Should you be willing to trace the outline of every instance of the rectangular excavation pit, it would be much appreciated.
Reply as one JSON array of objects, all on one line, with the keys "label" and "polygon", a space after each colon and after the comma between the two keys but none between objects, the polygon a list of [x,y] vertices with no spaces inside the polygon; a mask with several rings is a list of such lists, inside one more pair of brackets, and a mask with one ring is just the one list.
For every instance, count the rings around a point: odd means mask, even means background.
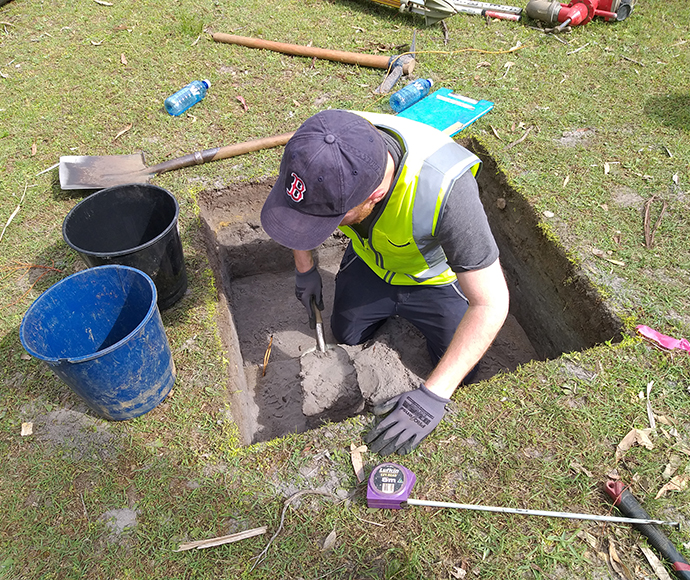
[{"label": "rectangular excavation pit", "polygon": [[[272,241],[260,226],[260,209],[274,182],[269,181],[236,184],[226,189],[201,193],[199,200],[200,213],[204,227],[209,257],[215,276],[220,300],[219,325],[230,364],[229,388],[232,412],[245,445],[317,427],[325,421],[338,421],[362,412],[367,406],[397,394],[386,390],[392,382],[404,391],[414,387],[431,369],[423,336],[403,319],[390,319],[368,345],[345,347],[349,360],[345,363],[328,361],[325,371],[331,375],[322,401],[318,389],[301,375],[301,361],[316,344],[314,331],[310,329],[304,308],[294,295],[294,264],[291,251]],[[486,379],[500,372],[510,372],[528,361],[553,359],[566,352],[580,351],[610,340],[620,340],[622,324],[606,307],[588,279],[539,228],[537,215],[524,198],[511,188],[490,157],[476,143],[462,143],[480,156],[485,163],[478,180],[483,203],[501,253],[501,259],[511,293],[511,313],[499,336],[480,363],[475,380]],[[338,232],[314,253],[324,282],[324,326],[326,343],[333,343],[329,322],[335,275],[348,239]]]}]

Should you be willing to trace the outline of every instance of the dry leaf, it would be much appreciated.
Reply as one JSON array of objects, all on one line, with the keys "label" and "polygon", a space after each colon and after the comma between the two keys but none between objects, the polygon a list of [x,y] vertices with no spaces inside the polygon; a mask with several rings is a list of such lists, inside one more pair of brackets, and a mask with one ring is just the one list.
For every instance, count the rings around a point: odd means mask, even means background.
[{"label": "dry leaf", "polygon": [[570,179],[569,175],[567,176],[566,176],[563,182],[563,183],[562,187],[565,188],[567,184],[568,184]]},{"label": "dry leaf", "polygon": [[632,428],[618,445],[617,447],[615,456],[617,461],[621,459],[628,450],[635,445],[640,445],[650,450],[655,447],[649,437],[651,429],[647,429],[641,430]]},{"label": "dry leaf", "polygon": [[124,53],[122,53],[121,56],[121,62],[123,65],[127,65],[128,63]]},{"label": "dry leaf", "polygon": [[634,578],[631,574],[627,567],[622,561],[618,555],[615,547],[613,542],[609,537],[609,554],[610,562],[612,567],[616,572],[624,577],[629,580],[634,580]]},{"label": "dry leaf", "polygon": [[679,177],[678,173],[675,173],[672,178],[673,181],[675,185],[679,185]]},{"label": "dry leaf", "polygon": [[682,491],[687,487],[690,480],[690,476],[686,475],[680,475],[672,478],[671,481],[664,485],[655,496],[655,500],[661,497],[670,491]]},{"label": "dry leaf", "polygon": [[648,562],[652,568],[659,579],[660,580],[672,580],[671,577],[666,570],[664,566],[658,558],[650,548],[642,544],[637,544],[645,556]]},{"label": "dry leaf", "polygon": [[22,437],[32,435],[33,433],[33,423],[31,422],[23,422],[21,425],[21,435]]},{"label": "dry leaf", "polygon": [[37,147],[36,143],[33,143],[31,147],[31,156],[35,156],[37,151]]},{"label": "dry leaf", "polygon": [[592,253],[596,256],[609,262],[613,264],[621,266],[625,266],[625,263],[621,261],[610,258],[607,257],[605,252],[602,250],[596,248],[592,248]]},{"label": "dry leaf", "polygon": [[113,140],[114,141],[116,140],[127,132],[132,129],[133,125],[132,123],[129,123],[126,127],[117,133]]},{"label": "dry leaf", "polygon": [[679,442],[674,445],[674,450],[678,451],[686,455],[690,455],[690,446],[682,442]]},{"label": "dry leaf", "polygon": [[243,97],[238,95],[236,98],[242,105],[245,112],[248,111],[248,106],[246,103],[244,98]]},{"label": "dry leaf", "polygon": [[331,550],[335,545],[337,537],[336,531],[334,529],[325,539],[322,547],[322,551],[325,552]]},{"label": "dry leaf", "polygon": [[94,0],[97,4],[105,6],[113,6],[113,4],[105,1],[103,0]]},{"label": "dry leaf", "polygon": [[581,473],[585,475],[590,478],[594,477],[593,476],[592,472],[588,470],[583,466],[577,462],[573,461],[570,465],[571,469],[572,469],[577,473]]},{"label": "dry leaf", "polygon": [[356,477],[359,483],[363,482],[365,478],[363,464],[362,453],[367,451],[367,445],[357,446],[351,443],[350,448],[351,460],[353,468],[355,472]]},{"label": "dry leaf", "polygon": [[682,462],[680,455],[672,454],[669,458],[669,462],[666,466],[662,475],[663,478],[669,480],[678,469]]},{"label": "dry leaf", "polygon": [[605,175],[609,174],[610,170],[610,166],[608,162],[605,162],[604,165],[604,173]]},{"label": "dry leaf", "polygon": [[655,415],[654,416],[657,422],[667,426],[673,426],[673,425],[672,421],[665,416]]}]

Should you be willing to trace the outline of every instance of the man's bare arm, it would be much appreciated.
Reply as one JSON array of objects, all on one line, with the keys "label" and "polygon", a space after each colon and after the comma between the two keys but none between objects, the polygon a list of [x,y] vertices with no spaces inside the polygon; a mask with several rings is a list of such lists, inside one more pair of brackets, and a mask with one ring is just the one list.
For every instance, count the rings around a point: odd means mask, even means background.
[{"label": "man's bare arm", "polygon": [[313,252],[309,251],[293,250],[293,253],[295,264],[297,271],[302,273],[306,272],[312,268],[314,264],[312,253]]},{"label": "man's bare arm", "polygon": [[509,293],[499,261],[497,260],[487,268],[457,274],[458,281],[469,302],[469,306],[446,352],[425,382],[427,388],[438,396],[450,398],[462,380],[480,360],[499,332],[508,314],[509,302]]}]

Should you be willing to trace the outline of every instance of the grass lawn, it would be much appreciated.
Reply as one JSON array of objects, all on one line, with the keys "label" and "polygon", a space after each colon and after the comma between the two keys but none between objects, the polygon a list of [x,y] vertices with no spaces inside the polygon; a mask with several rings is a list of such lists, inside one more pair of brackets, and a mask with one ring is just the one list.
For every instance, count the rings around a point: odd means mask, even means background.
[{"label": "grass lawn", "polygon": [[[416,29],[417,64],[413,74],[472,98],[494,101],[494,109],[458,135],[477,141],[539,218],[539,227],[591,281],[609,310],[625,324],[625,338],[536,363],[457,391],[444,421],[414,453],[399,460],[417,475],[414,498],[576,513],[616,514],[602,488],[611,475],[627,483],[652,517],[682,522],[682,529],[663,528],[679,551],[690,557],[690,509],[685,485],[690,477],[690,359],[684,351],[664,352],[635,335],[640,323],[675,338],[690,337],[690,257],[687,218],[690,207],[690,21],[686,4],[677,0],[640,2],[626,21],[608,24],[599,18],[558,37],[542,33],[528,17],[517,23],[462,14],[447,18],[447,42],[440,24],[426,27],[423,18],[364,0],[297,0],[53,1],[12,0],[0,7],[0,364],[0,498],[0,578],[90,579],[347,578],[435,579],[468,578],[655,578],[641,549],[646,539],[628,525],[419,507],[398,511],[368,509],[350,462],[350,444],[360,445],[370,414],[252,446],[242,446],[232,415],[229,359],[218,331],[219,293],[207,255],[197,200],[202,193],[276,177],[282,147],[162,174],[151,181],[173,193],[181,205],[179,224],[189,281],[188,295],[162,316],[178,374],[172,395],[152,411],[136,419],[113,423],[95,416],[44,364],[26,355],[18,337],[22,317],[34,299],[55,283],[85,266],[62,239],[62,221],[87,192],[61,190],[55,166],[61,155],[113,155],[145,152],[149,166],[191,152],[292,131],[311,115],[327,107],[390,113],[386,97],[374,94],[384,71],[213,42],[214,31],[353,52],[392,55],[407,51]],[[186,115],[172,118],[163,109],[164,98],[194,79],[210,79],[209,95]],[[266,525],[267,534],[204,550],[175,551],[181,543],[225,535]],[[636,445],[617,458],[616,447],[632,429],[650,429],[648,403],[656,420],[647,445]],[[22,436],[22,423],[34,423],[34,434]],[[381,460],[365,453],[367,471]],[[298,491],[311,491],[288,504],[286,500]],[[678,489],[659,493],[670,482]]]}]

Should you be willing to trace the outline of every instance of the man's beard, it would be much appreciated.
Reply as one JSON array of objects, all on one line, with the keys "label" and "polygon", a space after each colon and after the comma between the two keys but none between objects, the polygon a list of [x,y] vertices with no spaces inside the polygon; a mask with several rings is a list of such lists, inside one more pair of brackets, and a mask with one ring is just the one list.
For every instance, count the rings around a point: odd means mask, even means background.
[{"label": "man's beard", "polygon": [[349,220],[347,225],[352,225],[361,223],[365,219],[371,214],[376,204],[370,202],[369,200],[365,200],[363,203],[350,210],[353,214]]}]

